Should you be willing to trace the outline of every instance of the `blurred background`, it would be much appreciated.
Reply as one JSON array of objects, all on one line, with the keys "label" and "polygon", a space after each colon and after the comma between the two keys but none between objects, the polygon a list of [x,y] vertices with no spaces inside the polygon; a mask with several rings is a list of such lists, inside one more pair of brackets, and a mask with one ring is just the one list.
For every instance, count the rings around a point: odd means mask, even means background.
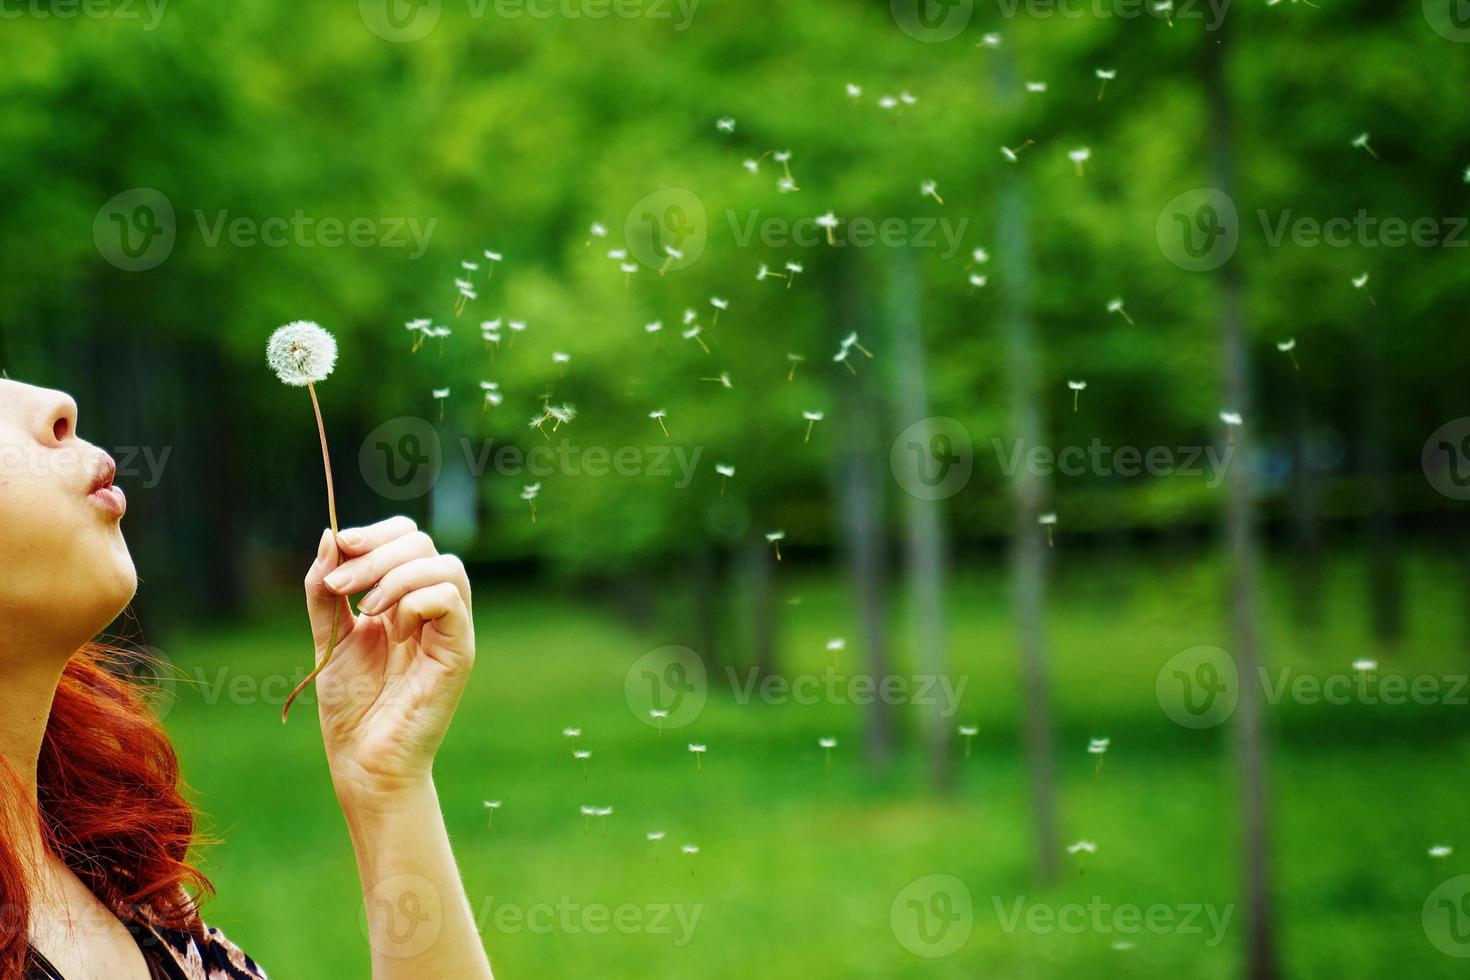
[{"label": "blurred background", "polygon": [[312,658],[299,586],[327,513],[311,403],[265,369],[264,340],[282,322],[315,319],[339,338],[338,369],[319,389],[344,525],[407,513],[472,566],[482,659],[437,777],[485,944],[503,977],[1451,977],[1470,955],[1470,805],[1461,783],[1470,754],[1469,348],[1463,341],[1470,150],[1470,20],[1456,3],[840,0],[366,0],[329,4],[26,0],[1,6],[9,95],[0,106],[0,364],[10,377],[75,393],[84,434],[117,455],[142,589],[119,633],[171,662],[159,701],[217,845],[200,853],[220,892],[206,913],[277,977],[362,978],[369,967],[357,880],[309,709],[281,729],[278,708]]}]

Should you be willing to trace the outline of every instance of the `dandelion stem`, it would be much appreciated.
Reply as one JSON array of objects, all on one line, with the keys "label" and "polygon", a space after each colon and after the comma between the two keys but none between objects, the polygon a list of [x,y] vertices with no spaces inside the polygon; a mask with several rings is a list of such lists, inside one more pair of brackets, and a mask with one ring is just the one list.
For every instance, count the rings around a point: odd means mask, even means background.
[{"label": "dandelion stem", "polygon": [[[323,419],[314,385],[309,383],[307,386],[315,414],[323,456],[328,502],[330,527],[333,535],[333,548],[337,547],[336,540],[339,528],[335,500],[333,473]],[[301,693],[314,682],[333,657],[339,633],[342,602],[340,598],[335,601],[330,637],[323,656],[314,669],[297,687],[287,699],[282,711],[282,725],[286,724],[292,706]]]}]

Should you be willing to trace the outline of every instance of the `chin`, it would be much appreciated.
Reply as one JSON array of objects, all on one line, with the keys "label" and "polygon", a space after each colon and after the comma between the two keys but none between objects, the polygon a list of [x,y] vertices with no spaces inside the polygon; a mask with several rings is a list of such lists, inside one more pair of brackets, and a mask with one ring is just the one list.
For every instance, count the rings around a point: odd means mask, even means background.
[{"label": "chin", "polygon": [[135,566],[125,542],[119,530],[115,530],[110,540],[97,550],[97,559],[94,570],[95,619],[100,620],[99,631],[120,614],[132,600],[137,590],[137,575]]}]

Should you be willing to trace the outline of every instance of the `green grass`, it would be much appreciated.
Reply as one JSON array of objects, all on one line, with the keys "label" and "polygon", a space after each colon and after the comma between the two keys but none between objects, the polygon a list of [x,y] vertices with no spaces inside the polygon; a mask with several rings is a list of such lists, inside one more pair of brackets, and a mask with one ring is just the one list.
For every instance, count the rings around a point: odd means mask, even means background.
[{"label": "green grass", "polygon": [[[1004,930],[1002,920],[1019,901],[1051,908],[1090,903],[1228,907],[1236,898],[1232,729],[1190,732],[1167,720],[1154,697],[1157,670],[1175,652],[1204,643],[1230,647],[1221,616],[1222,577],[1214,560],[1180,558],[1097,562],[1061,554],[1048,624],[1055,699],[1062,838],[1096,840],[1097,855],[1064,859],[1061,881],[1046,889],[1033,886],[1026,772],[1019,754],[1018,671],[1000,571],[965,571],[950,601],[953,672],[968,681],[958,718],[982,728],[967,762],[956,739],[957,787],[943,798],[927,791],[908,710],[901,719],[907,747],[893,765],[876,773],[861,765],[863,709],[850,705],[739,704],[721,687],[692,726],[659,736],[632,714],[623,697],[624,672],[643,653],[679,637],[637,634],[600,606],[486,585],[477,593],[481,662],[438,767],[437,781],[466,882],[499,977],[720,978],[770,977],[919,978],[1232,977],[1239,971],[1239,911],[1217,945],[1205,935]],[[1470,870],[1464,773],[1470,746],[1465,707],[1285,704],[1270,709],[1280,931],[1288,976],[1463,976],[1463,964],[1434,949],[1421,929],[1421,905],[1438,882]],[[222,843],[204,855],[220,893],[207,915],[280,977],[359,978],[369,975],[357,882],[344,826],[332,798],[311,710],[282,730],[275,705],[248,695],[259,678],[290,674],[305,658],[302,614],[284,614],[174,640],[167,651],[181,667],[209,679],[209,687],[182,687],[169,717],[200,805]],[[1355,656],[1381,657],[1381,674],[1464,674],[1459,577],[1425,557],[1406,567],[1409,604],[1406,641],[1388,655],[1366,640],[1365,573],[1355,558],[1331,565],[1323,626],[1309,634],[1291,625],[1284,571],[1266,577],[1268,663],[1308,674],[1344,673]],[[909,882],[938,872],[959,877],[974,900],[974,932],[954,956],[927,960],[905,949],[890,923],[890,906]],[[861,653],[847,593],[827,578],[800,578],[783,589],[804,598],[782,625],[788,672],[825,670],[827,637],[849,635],[844,669]],[[669,932],[597,933],[573,921],[536,932],[496,918],[501,908],[545,906],[674,906],[699,917],[686,944],[670,912]],[[588,783],[559,730],[580,725],[593,755]],[[615,805],[607,826],[584,833],[581,804]],[[1084,750],[1089,735],[1110,735],[1114,744],[1100,773]],[[828,772],[816,738],[830,733],[842,740]],[[1431,862],[1424,851],[1434,842],[1459,845],[1449,861]],[[895,625],[901,671],[910,663],[901,609]],[[701,773],[684,747],[689,740],[709,743]],[[504,799],[489,833],[481,800]],[[693,861],[677,853],[685,841],[703,849]],[[660,846],[643,839],[654,828],[670,835]]]}]

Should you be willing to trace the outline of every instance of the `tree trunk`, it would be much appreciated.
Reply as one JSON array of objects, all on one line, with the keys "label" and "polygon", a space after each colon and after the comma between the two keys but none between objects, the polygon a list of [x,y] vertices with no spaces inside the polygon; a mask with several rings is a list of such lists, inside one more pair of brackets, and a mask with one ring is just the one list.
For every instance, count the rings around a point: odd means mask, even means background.
[{"label": "tree trunk", "polygon": [[[1221,269],[1221,320],[1224,398],[1227,409],[1240,413],[1246,423],[1234,428],[1235,463],[1227,469],[1225,526],[1228,548],[1232,637],[1241,684],[1237,709],[1237,746],[1241,794],[1243,898],[1246,935],[1245,966],[1249,980],[1274,980],[1278,976],[1269,867],[1269,805],[1267,787],[1267,755],[1260,685],[1257,681],[1260,658],[1258,614],[1256,606],[1256,552],[1254,504],[1251,485],[1249,372],[1238,258],[1231,259]],[[1205,86],[1209,103],[1213,166],[1217,187],[1234,200],[1235,187],[1232,153],[1232,113],[1225,66],[1228,24],[1207,48]]]},{"label": "tree trunk", "polygon": [[741,596],[743,611],[741,618],[748,635],[751,652],[750,661],[754,663],[760,678],[777,673],[777,655],[773,579],[774,552],[763,540],[746,545],[741,554],[740,561],[742,585]]},{"label": "tree trunk", "polygon": [[[943,501],[904,494],[905,542],[911,636],[916,666],[927,677],[942,678],[950,671],[946,645],[945,585],[947,564]],[[892,385],[898,432],[930,417],[926,363],[915,258],[908,247],[893,249],[889,275],[887,313],[892,347]],[[920,707],[923,738],[932,785],[941,790],[948,788],[952,778],[947,720],[940,713],[942,705]]]},{"label": "tree trunk", "polygon": [[[1038,521],[1048,490],[1045,477],[1023,465],[1015,469],[1011,487],[1015,508],[1015,525],[1010,557],[1011,594],[1023,674],[1025,744],[1031,789],[1036,875],[1042,884],[1056,878],[1060,849],[1055,788],[1051,711],[1044,622],[1048,550]],[[1042,444],[1043,420],[1038,391],[1032,304],[1032,272],[1029,245],[1029,219],[1022,171],[1011,168],[1001,180],[997,204],[997,238],[996,259],[1001,325],[1006,351],[1012,435],[1027,449]],[[1020,85],[1008,51],[996,58],[996,87],[1001,99],[1013,104]]]},{"label": "tree trunk", "polygon": [[1291,465],[1291,480],[1289,488],[1290,524],[1293,547],[1293,590],[1296,600],[1297,617],[1300,624],[1312,631],[1321,626],[1323,606],[1322,550],[1316,478],[1312,466],[1310,442],[1312,427],[1307,400],[1299,379],[1294,378],[1290,449]]}]

